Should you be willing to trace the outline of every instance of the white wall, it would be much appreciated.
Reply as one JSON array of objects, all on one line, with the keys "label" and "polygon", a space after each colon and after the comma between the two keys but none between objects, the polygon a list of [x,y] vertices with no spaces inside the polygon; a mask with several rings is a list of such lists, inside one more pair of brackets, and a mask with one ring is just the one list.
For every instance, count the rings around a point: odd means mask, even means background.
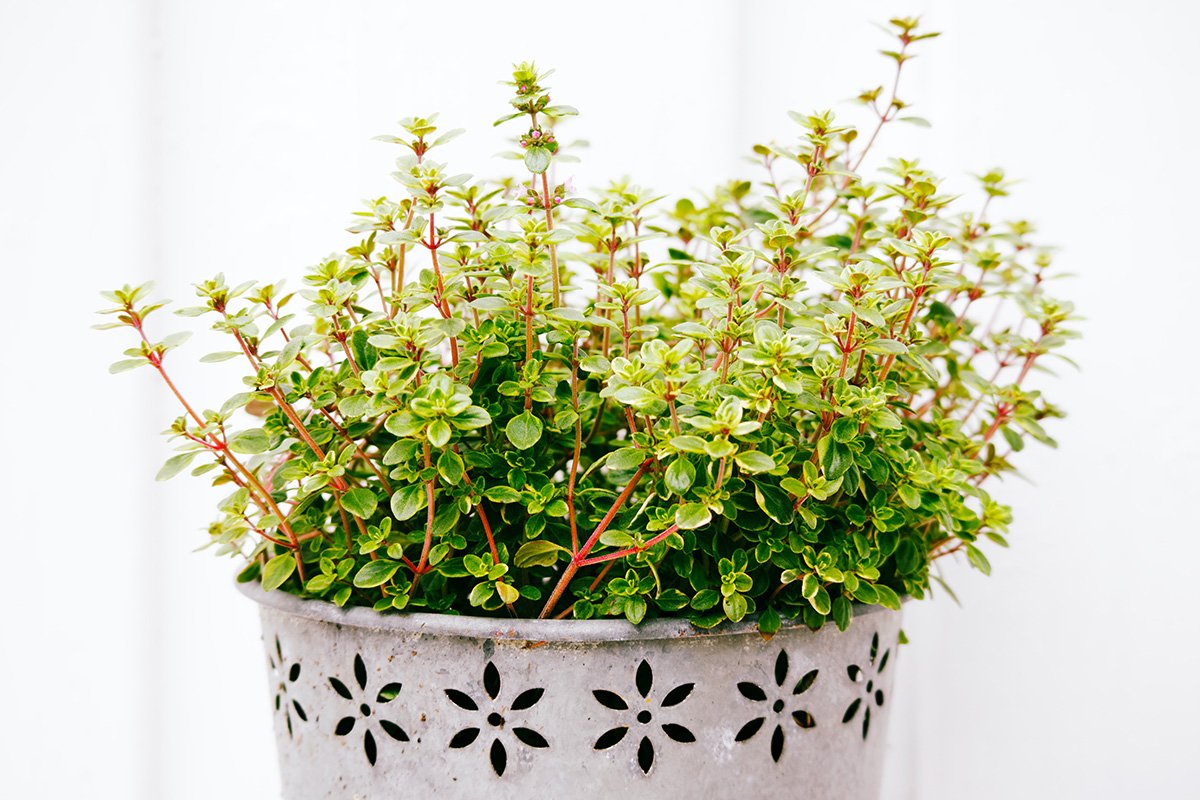
[{"label": "white wall", "polygon": [[[1084,370],[1048,387],[1072,415],[1054,430],[1062,450],[1026,452],[1025,476],[997,489],[1016,509],[1012,551],[993,554],[994,578],[952,570],[964,610],[944,600],[910,607],[890,748],[889,799],[1186,797],[1198,794],[1200,634],[1188,589],[1200,551],[1200,526],[1183,505],[1200,475],[1200,439],[1191,405],[1197,385],[1190,302],[1200,288],[1192,235],[1197,169],[1195,4],[1070,2],[818,4],[772,0],[547,5],[535,22],[509,4],[362,2],[11,1],[0,10],[0,229],[12,364],[0,394],[8,442],[1,492],[9,510],[0,669],[0,797],[160,799],[275,796],[277,785],[254,610],[227,586],[230,564],[194,553],[214,495],[196,484],[151,482],[165,447],[154,435],[175,413],[149,375],[107,376],[121,337],[87,331],[98,288],[153,276],[167,296],[184,301],[188,283],[222,269],[232,277],[290,276],[347,241],[341,230],[360,199],[390,191],[390,149],[368,139],[407,114],[441,110],[446,124],[471,130],[446,152],[462,170],[483,171],[503,140],[489,125],[505,101],[496,84],[511,61],[531,57],[556,68],[555,96],[584,111],[571,130],[594,144],[576,173],[582,187],[622,172],[666,192],[700,188],[740,167],[739,153],[754,140],[794,135],[783,111],[831,106],[855,114],[843,99],[883,79],[886,65],[871,53],[884,39],[868,22],[915,11],[947,34],[914,63],[905,94],[936,127],[890,132],[882,150],[909,150],[965,189],[965,174],[1000,163],[1026,179],[1007,208],[1038,220],[1045,236],[1064,245],[1059,264],[1081,275],[1073,290],[1089,321],[1075,354]],[[222,369],[175,367],[202,404],[220,402]],[[45,276],[45,290],[24,291],[25,275]]]}]

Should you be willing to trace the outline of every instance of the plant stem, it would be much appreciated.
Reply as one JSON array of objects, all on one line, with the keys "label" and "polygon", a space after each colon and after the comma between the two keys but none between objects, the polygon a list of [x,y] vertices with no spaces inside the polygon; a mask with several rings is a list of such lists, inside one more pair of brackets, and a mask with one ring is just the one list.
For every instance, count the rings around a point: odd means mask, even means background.
[{"label": "plant stem", "polygon": [[[555,308],[561,307],[561,300],[560,281],[555,244],[549,243],[549,250],[551,262],[553,304]],[[543,200],[545,211],[547,231],[551,233],[554,229],[552,199],[550,193],[547,175],[545,171],[541,175],[542,180]]]},{"label": "plant stem", "polygon": [[573,555],[551,595],[539,616],[542,620],[551,614],[582,562],[593,548],[618,512],[624,505],[642,477],[650,468],[654,459],[646,459],[640,466],[591,535],[577,553]]}]

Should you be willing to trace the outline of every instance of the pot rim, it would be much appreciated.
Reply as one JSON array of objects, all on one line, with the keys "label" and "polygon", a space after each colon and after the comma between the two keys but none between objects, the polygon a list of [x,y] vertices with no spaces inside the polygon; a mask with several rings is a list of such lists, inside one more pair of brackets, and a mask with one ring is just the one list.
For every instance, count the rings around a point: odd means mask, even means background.
[{"label": "pot rim", "polygon": [[[661,618],[635,625],[624,619],[615,618],[586,620],[516,619],[421,612],[379,613],[368,607],[343,608],[323,600],[302,598],[281,590],[265,592],[258,581],[237,584],[238,591],[263,606],[306,619],[354,628],[479,639],[533,642],[603,643],[753,634],[759,635],[756,619],[747,619],[737,623],[723,623],[712,629],[699,628],[685,619]],[[854,604],[854,618],[876,614],[899,613],[882,607]],[[801,622],[783,619],[779,630],[810,630]]]}]

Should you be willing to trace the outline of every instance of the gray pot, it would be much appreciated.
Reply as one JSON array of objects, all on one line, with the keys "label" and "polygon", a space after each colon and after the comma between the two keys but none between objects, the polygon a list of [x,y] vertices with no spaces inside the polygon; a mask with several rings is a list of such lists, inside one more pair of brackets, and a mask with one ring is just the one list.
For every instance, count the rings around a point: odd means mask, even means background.
[{"label": "gray pot", "polygon": [[712,797],[798,797],[852,800],[878,797],[901,613],[861,607],[845,633],[828,626],[817,633],[789,624],[767,640],[749,622],[704,632],[682,621],[658,620],[636,627],[622,620],[568,621],[510,620],[427,614],[381,615],[363,607],[347,610],[246,584],[241,590],[260,604],[284,791],[286,800],[321,798],[380,800],[405,797],[488,798],[604,797],[667,800],[705,793]]}]

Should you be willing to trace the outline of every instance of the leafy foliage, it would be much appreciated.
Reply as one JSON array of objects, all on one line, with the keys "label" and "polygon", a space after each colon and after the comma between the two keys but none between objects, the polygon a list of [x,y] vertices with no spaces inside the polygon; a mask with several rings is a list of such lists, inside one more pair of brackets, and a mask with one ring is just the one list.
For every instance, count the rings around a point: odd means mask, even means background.
[{"label": "leafy foliage", "polygon": [[[196,285],[200,303],[178,313],[211,319],[234,346],[202,360],[243,359],[247,388],[216,410],[197,411],[169,379],[163,360],[183,339],[150,340],[143,323],[157,309],[144,286],[105,293],[117,322],[140,336],[114,371],[146,365],[160,372],[185,409],[169,431],[180,447],[159,478],[188,470],[230,490],[209,533],[219,553],[247,556],[245,579],[339,604],[458,613],[688,618],[702,627],[755,615],[768,633],[785,617],[847,626],[853,602],[898,607],[901,595],[926,596],[937,559],[956,552],[987,573],[982,539],[1002,545],[1011,513],[981,486],[1032,439],[1052,445],[1041,423],[1061,413],[1025,383],[1071,336],[1072,305],[1047,295],[1051,258],[1024,221],[993,225],[987,212],[1010,186],[998,169],[979,176],[982,210],[942,192],[940,180],[912,160],[892,160],[874,181],[859,171],[882,128],[895,121],[916,122],[894,90],[872,89],[859,98],[876,118],[867,137],[827,113],[797,114],[798,142],[754,147],[762,179],[729,181],[704,198],[666,201],[624,181],[586,198],[550,178],[563,154],[553,129],[575,109],[552,103],[543,72],[522,63],[513,72],[510,121],[529,126],[517,138],[527,178],[489,182],[454,173],[429,155],[457,132],[439,133],[436,117],[403,119],[396,173],[404,198],[371,200],[349,228],[359,241],[309,270],[298,294],[277,284],[229,286],[221,275]],[[910,19],[894,19],[896,85],[914,43],[932,36]]]}]

